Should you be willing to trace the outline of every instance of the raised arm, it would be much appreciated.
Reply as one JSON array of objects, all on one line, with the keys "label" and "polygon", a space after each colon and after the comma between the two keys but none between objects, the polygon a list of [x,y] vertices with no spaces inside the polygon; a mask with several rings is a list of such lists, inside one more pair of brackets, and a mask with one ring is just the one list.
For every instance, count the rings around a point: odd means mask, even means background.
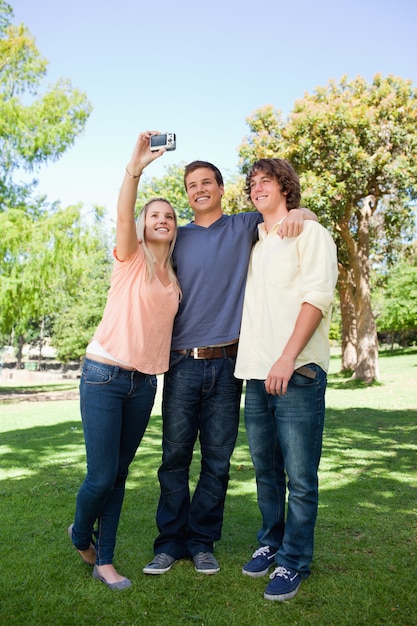
[{"label": "raised arm", "polygon": [[152,152],[149,148],[150,137],[158,133],[158,131],[145,131],[140,134],[137,140],[130,160],[127,166],[119,194],[117,209],[116,242],[117,257],[120,261],[124,261],[134,254],[138,245],[138,241],[136,231],[135,208],[137,197],[137,191],[140,177],[145,167],[151,162],[162,155],[166,149],[162,149],[156,152]]}]

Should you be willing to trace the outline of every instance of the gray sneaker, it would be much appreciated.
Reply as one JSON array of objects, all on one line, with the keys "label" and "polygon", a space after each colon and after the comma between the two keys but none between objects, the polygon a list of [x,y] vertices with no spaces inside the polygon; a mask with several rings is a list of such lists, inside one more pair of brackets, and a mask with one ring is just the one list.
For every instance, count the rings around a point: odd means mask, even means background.
[{"label": "gray sneaker", "polygon": [[193,561],[195,566],[195,570],[199,573],[208,574],[214,574],[220,571],[220,567],[218,562],[212,553],[208,552],[199,552],[193,557]]},{"label": "gray sneaker", "polygon": [[157,575],[165,573],[171,568],[174,563],[177,560],[166,553],[160,553],[155,555],[154,559],[143,568],[143,573],[148,574],[152,574]]}]

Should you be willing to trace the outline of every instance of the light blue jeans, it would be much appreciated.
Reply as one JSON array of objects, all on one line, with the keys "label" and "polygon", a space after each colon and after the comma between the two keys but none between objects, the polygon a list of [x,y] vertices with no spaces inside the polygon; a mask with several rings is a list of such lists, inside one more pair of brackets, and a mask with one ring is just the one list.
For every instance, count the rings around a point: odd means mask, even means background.
[{"label": "light blue jeans", "polygon": [[[97,566],[112,563],[119,519],[124,497],[126,480],[129,466],[133,459],[146,429],[154,402],[157,383],[156,376],[143,374],[137,371],[129,371],[117,366],[104,364],[85,358],[80,385],[80,402],[87,457],[87,474],[77,495],[75,519],[72,538],[75,546],[82,550],[87,549],[94,534],[96,538]],[[95,522],[98,521],[98,529],[94,532]]]},{"label": "light blue jeans", "polygon": [[[313,554],[314,534],[318,505],[318,469],[321,455],[325,408],[326,373],[317,364],[308,364],[309,368],[317,372],[314,381],[295,372],[289,382],[287,393],[281,397],[267,394],[263,380],[251,380],[247,382],[245,402],[245,421],[250,450],[256,475],[258,504],[262,515],[262,527],[257,536],[260,545],[277,548],[275,559],[278,565],[290,567],[306,578],[309,574]],[[286,490],[288,480],[288,501],[286,506]]]}]

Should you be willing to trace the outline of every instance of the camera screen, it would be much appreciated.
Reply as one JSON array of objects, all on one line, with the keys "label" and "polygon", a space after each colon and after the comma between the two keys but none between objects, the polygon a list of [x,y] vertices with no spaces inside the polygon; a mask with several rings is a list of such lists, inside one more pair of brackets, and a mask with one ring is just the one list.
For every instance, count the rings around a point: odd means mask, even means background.
[{"label": "camera screen", "polygon": [[151,137],[151,145],[154,146],[165,146],[167,138],[166,134],[162,134],[160,135],[156,135]]}]

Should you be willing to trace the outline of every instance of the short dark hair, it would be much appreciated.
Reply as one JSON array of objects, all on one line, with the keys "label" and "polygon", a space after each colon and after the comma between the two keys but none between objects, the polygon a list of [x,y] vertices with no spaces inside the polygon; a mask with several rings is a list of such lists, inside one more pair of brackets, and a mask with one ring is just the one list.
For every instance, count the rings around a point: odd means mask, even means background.
[{"label": "short dark hair", "polygon": [[216,166],[209,162],[197,160],[192,162],[185,166],[184,177],[184,185],[186,189],[186,180],[189,174],[190,174],[196,170],[202,168],[206,168],[211,169],[214,173],[216,181],[218,185],[224,187],[223,177],[220,171]]},{"label": "short dark hair", "polygon": [[274,158],[263,158],[254,162],[246,177],[245,192],[250,200],[251,182],[254,175],[260,171],[265,173],[277,181],[281,188],[281,192],[286,192],[286,201],[287,209],[290,210],[299,207],[301,198],[301,191],[299,177],[290,163],[284,159]]}]

